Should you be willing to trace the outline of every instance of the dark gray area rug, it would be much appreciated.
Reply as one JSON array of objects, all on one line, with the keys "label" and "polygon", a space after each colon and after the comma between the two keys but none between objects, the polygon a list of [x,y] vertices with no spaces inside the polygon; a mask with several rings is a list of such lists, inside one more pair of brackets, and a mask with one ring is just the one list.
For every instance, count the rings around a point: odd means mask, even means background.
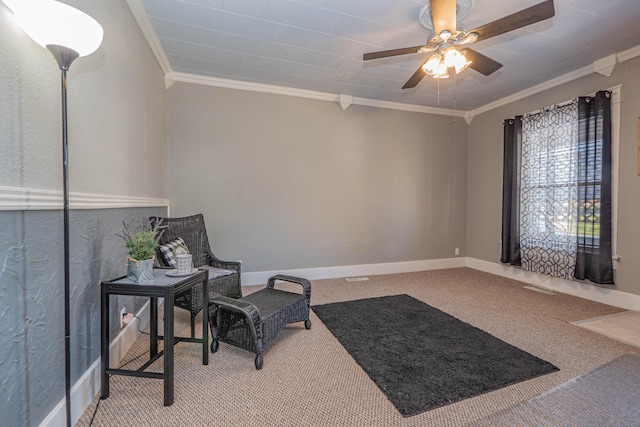
[{"label": "dark gray area rug", "polygon": [[313,310],[321,320],[403,416],[407,417],[558,370],[554,365],[517,348],[479,329],[407,295],[397,295],[312,306]]},{"label": "dark gray area rug", "polygon": [[505,427],[528,426],[553,427],[562,426],[599,427],[603,426],[636,427],[640,425],[640,400],[638,396],[640,380],[640,357],[633,355],[625,355],[573,380],[567,382],[539,396],[489,417],[475,426],[494,426]]}]

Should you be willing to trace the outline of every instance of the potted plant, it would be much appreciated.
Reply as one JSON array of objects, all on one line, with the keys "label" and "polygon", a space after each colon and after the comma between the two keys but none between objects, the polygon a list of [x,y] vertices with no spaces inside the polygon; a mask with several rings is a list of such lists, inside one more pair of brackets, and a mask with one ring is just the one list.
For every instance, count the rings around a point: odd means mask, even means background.
[{"label": "potted plant", "polygon": [[117,235],[124,239],[128,255],[126,262],[127,266],[127,278],[139,284],[147,284],[153,282],[153,268],[155,256],[155,250],[158,245],[161,234],[161,226],[159,222],[152,225],[144,220],[139,223],[134,225],[123,222],[123,232]]}]

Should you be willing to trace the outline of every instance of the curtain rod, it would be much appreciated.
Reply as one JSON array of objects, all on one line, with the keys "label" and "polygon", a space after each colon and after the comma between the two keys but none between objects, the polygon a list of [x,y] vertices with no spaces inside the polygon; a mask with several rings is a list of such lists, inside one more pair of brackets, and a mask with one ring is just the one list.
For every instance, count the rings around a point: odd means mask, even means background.
[{"label": "curtain rod", "polygon": [[[572,99],[558,103],[552,104],[546,107],[542,107],[536,110],[524,114],[522,116],[539,114],[543,109],[554,107],[561,107],[569,104],[577,100],[577,97]],[[598,90],[601,91],[607,91],[614,94],[615,91],[620,89],[622,85],[617,85],[606,89]],[[594,97],[598,91],[597,91],[583,96]]]}]

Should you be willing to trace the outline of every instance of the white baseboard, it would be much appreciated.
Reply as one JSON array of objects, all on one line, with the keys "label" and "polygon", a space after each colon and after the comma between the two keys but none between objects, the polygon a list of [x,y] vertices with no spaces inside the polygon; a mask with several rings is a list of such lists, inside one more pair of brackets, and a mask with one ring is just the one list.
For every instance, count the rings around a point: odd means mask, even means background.
[{"label": "white baseboard", "polygon": [[579,297],[585,299],[629,310],[637,311],[640,310],[640,295],[632,294],[613,289],[601,287],[586,283],[556,278],[536,273],[525,271],[519,268],[473,258],[467,258],[467,267],[509,278],[554,291]]},{"label": "white baseboard", "polygon": [[[72,425],[75,425],[94,398],[101,390],[101,360],[99,358],[94,361],[90,367],[78,380],[72,387],[71,392],[71,411]],[[121,331],[110,345],[110,358],[112,366],[119,363],[140,334],[138,330],[138,324],[141,329],[146,326],[150,318],[149,301],[138,312],[136,315],[140,320],[136,318],[125,327]],[[41,427],[51,427],[66,426],[66,421],[65,398],[63,398],[49,414],[39,425]]]},{"label": "white baseboard", "polygon": [[555,278],[540,274],[524,271],[518,268],[501,264],[468,257],[456,257],[456,258],[388,263],[301,269],[282,270],[242,273],[242,286],[266,284],[269,277],[278,274],[285,274],[302,277],[312,280],[412,272],[462,267],[466,267],[509,278],[529,284],[593,301],[635,311],[640,311],[640,296],[616,290],[581,282]]},{"label": "white baseboard", "polygon": [[278,274],[283,274],[302,277],[311,280],[329,279],[370,275],[376,275],[400,273],[412,272],[461,267],[466,266],[465,258],[461,257],[455,258],[387,263],[326,267],[302,269],[280,270],[244,273],[241,278],[243,286],[266,284],[269,277]]}]

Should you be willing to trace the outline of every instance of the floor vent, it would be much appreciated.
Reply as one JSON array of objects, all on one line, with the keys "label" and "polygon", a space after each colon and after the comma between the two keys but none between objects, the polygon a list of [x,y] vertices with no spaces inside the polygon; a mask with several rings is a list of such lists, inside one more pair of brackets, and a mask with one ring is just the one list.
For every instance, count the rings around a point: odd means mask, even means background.
[{"label": "floor vent", "polygon": [[544,288],[531,285],[527,286],[524,286],[524,288],[530,290],[534,291],[548,295],[555,295],[555,292],[551,290]]},{"label": "floor vent", "polygon": [[367,277],[355,277],[353,278],[346,278],[346,281],[351,282],[369,281],[369,278]]}]

